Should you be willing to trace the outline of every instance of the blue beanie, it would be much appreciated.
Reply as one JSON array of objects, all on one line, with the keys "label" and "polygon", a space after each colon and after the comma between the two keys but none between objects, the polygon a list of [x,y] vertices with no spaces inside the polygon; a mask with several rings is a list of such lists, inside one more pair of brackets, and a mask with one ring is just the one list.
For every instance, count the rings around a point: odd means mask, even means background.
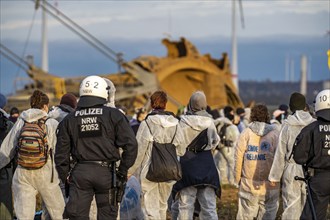
[{"label": "blue beanie", "polygon": [[0,108],[4,108],[4,106],[5,106],[7,102],[6,97],[2,94],[0,92]]}]

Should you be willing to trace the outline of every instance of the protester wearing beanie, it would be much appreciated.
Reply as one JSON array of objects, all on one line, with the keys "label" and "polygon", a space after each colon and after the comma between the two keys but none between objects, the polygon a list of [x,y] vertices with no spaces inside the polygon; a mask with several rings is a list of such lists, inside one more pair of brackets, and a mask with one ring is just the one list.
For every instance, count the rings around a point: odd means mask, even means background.
[{"label": "protester wearing beanie", "polygon": [[50,118],[54,118],[55,119],[59,122],[61,122],[66,115],[72,112],[76,109],[77,105],[77,98],[71,93],[67,93],[63,95],[60,101],[60,105],[53,107],[49,114],[48,114]]},{"label": "protester wearing beanie", "polygon": [[[71,93],[67,93],[62,96],[62,97],[60,101],[60,105],[53,107],[48,114],[48,117],[56,120],[60,123],[67,115],[75,110],[77,106],[77,98]],[[49,215],[49,213],[44,203],[42,203],[42,207],[43,211],[42,218],[45,219],[51,219]],[[60,183],[61,190],[64,197],[65,204],[68,200],[69,199],[65,197],[65,185],[62,183]]]},{"label": "protester wearing beanie", "polygon": [[288,113],[289,106],[285,104],[280,104],[282,105],[279,105],[278,109],[285,112],[286,117]]},{"label": "protester wearing beanie", "polygon": [[14,107],[10,110],[10,115],[9,120],[14,123],[16,122],[18,117],[19,117],[19,112],[18,108]]},{"label": "protester wearing beanie", "polygon": [[238,128],[234,123],[234,109],[230,106],[225,106],[223,109],[224,117],[219,118],[214,121],[217,131],[219,135],[221,140],[214,153],[214,160],[217,168],[218,174],[221,180],[221,184],[228,184],[235,185],[234,178],[234,147],[239,136],[240,132]]},{"label": "protester wearing beanie", "polygon": [[298,110],[304,110],[306,106],[306,101],[305,96],[297,92],[295,92],[291,94],[289,106],[291,111],[293,112],[291,113],[294,113]]},{"label": "protester wearing beanie", "polygon": [[60,102],[60,105],[67,105],[74,109],[77,107],[77,99],[73,94],[69,93],[68,93],[64,95],[63,95]]},{"label": "protester wearing beanie", "polygon": [[232,121],[234,118],[234,109],[230,106],[225,106],[223,110],[224,114],[225,117]]},{"label": "protester wearing beanie", "polygon": [[288,116],[284,121],[279,135],[277,148],[271,170],[268,179],[273,183],[280,183],[282,190],[283,211],[282,215],[282,219],[299,219],[306,202],[306,196],[305,183],[301,181],[294,181],[295,176],[303,177],[304,175],[301,165],[296,164],[292,156],[292,149],[298,135],[303,128],[314,121],[314,120],[308,111],[305,111],[305,97],[299,93],[293,93],[290,98],[290,108],[293,114]]}]

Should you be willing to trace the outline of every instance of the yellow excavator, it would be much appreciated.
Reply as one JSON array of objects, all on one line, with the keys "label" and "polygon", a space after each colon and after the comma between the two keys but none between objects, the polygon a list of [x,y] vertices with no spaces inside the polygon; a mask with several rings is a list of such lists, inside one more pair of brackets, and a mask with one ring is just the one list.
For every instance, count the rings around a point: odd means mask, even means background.
[{"label": "yellow excavator", "polygon": [[[137,107],[145,106],[151,93],[159,89],[166,91],[169,97],[168,110],[176,112],[178,108],[184,106],[188,103],[190,95],[197,90],[201,90],[205,92],[209,106],[213,109],[222,107],[226,105],[230,105],[234,107],[241,107],[243,104],[232,81],[228,55],[224,52],[221,59],[214,59],[209,54],[201,55],[195,46],[185,38],[182,38],[178,41],[172,41],[163,38],[162,42],[167,48],[167,57],[145,56],[139,57],[131,61],[121,63],[124,71],[120,73],[108,74],[100,74],[100,76],[110,79],[116,87],[116,103],[125,106],[131,113]],[[22,65],[24,63],[26,72],[33,82],[26,85],[24,89],[18,91],[12,96],[8,97],[8,107],[16,106],[20,109],[25,109],[29,107],[28,97],[31,95],[34,89],[41,89],[49,95],[52,105],[58,104],[61,97],[65,93],[70,92],[78,96],[79,87],[81,80],[86,76],[71,78],[62,78],[43,71],[39,68],[33,65],[28,63],[20,58],[3,45],[1,45],[0,50],[1,54],[13,61],[16,59],[16,64]]]}]

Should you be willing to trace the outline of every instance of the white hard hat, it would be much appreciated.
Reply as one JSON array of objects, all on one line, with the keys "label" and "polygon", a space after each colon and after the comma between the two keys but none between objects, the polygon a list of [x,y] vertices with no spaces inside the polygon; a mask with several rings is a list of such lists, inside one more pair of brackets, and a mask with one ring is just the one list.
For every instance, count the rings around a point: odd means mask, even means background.
[{"label": "white hard hat", "polygon": [[87,77],[81,82],[79,92],[80,98],[78,103],[78,107],[88,107],[100,104],[105,104],[108,97],[108,93],[107,88],[108,86],[105,80],[101,77],[93,75],[94,76],[89,76]]},{"label": "white hard hat", "polygon": [[330,89],[325,89],[327,90],[323,90],[317,94],[315,101],[315,112],[317,116],[325,119],[329,121],[330,121]]}]

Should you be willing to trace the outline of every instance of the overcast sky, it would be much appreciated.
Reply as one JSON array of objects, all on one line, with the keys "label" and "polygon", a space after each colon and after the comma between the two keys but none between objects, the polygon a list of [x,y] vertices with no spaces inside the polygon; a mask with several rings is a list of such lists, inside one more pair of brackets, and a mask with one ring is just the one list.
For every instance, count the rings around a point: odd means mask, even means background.
[{"label": "overcast sky", "polygon": [[[135,39],[140,38],[162,38],[169,34],[175,39],[184,36],[188,38],[196,38],[224,36],[229,38],[231,31],[231,0],[195,1],[182,0],[172,1],[157,1],[153,0],[141,1],[112,1],[108,0],[100,1],[93,0],[87,1],[52,0],[48,3],[56,5],[61,11],[87,30],[100,39],[119,38]],[[268,37],[281,35],[324,36],[329,29],[329,16],[330,0],[294,0],[252,1],[243,0],[244,13],[246,29],[239,28],[238,33],[240,38],[261,37]],[[16,40],[25,41],[31,24],[34,12],[34,3],[29,0],[22,1],[14,0],[1,0],[1,41]],[[78,37],[53,18],[49,17],[49,41],[76,39]],[[40,40],[41,13],[40,7],[36,13],[31,40],[36,41]]]}]

